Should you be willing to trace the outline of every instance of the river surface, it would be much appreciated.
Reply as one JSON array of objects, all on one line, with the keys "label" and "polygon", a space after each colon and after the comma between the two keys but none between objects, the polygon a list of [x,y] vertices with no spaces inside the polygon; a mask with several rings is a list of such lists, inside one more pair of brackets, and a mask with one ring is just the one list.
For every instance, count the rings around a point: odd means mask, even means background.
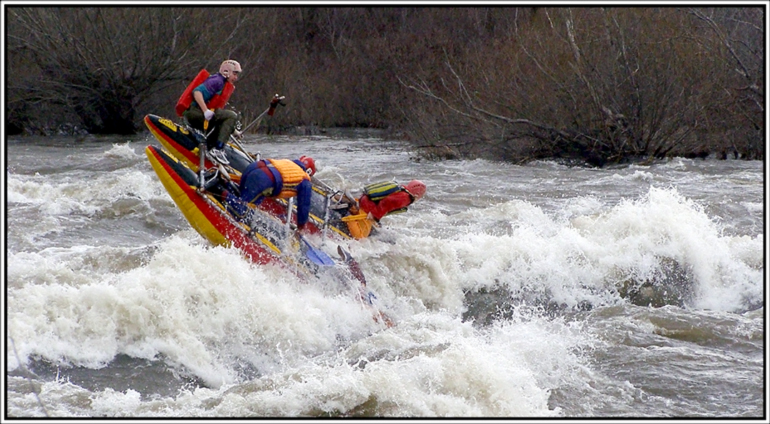
[{"label": "river surface", "polygon": [[760,421],[767,418],[765,336],[765,170],[762,162],[673,159],[653,164],[599,169],[572,168],[546,161],[520,166],[483,160],[430,162],[418,160],[404,143],[352,134],[345,137],[307,136],[252,136],[244,143],[249,151],[276,158],[314,156],[323,182],[356,192],[367,183],[393,179],[404,183],[415,177],[427,183],[428,193],[406,213],[385,217],[378,235],[363,241],[341,241],[359,261],[369,283],[397,325],[385,330],[349,296],[335,296],[301,281],[281,266],[252,264],[233,249],[211,246],[190,227],[158,180],[143,151],[148,144],[160,146],[149,134],[133,137],[10,137],[3,148],[5,162],[5,417],[210,418],[250,417],[523,418],[740,418]]}]

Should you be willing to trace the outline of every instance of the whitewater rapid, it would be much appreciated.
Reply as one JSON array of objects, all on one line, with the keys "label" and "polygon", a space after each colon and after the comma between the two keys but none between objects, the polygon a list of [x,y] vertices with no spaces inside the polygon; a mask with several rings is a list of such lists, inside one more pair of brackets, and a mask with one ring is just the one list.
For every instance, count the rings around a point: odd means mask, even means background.
[{"label": "whitewater rapid", "polygon": [[[148,165],[141,142],[89,143],[74,146],[10,144],[7,189],[6,344],[10,415],[40,417],[43,413],[23,371],[29,367],[41,374],[33,378],[49,415],[72,417],[252,417],[281,416],[494,417],[637,416],[717,414],[730,402],[705,394],[667,394],[653,382],[692,364],[713,360],[734,371],[726,377],[713,371],[693,378],[722,392],[761,381],[761,348],[764,332],[763,171],[756,163],[715,163],[676,159],[661,164],[600,170],[574,169],[548,162],[519,166],[483,161],[418,162],[397,143],[322,138],[258,140],[246,145],[268,157],[313,154],[319,168],[318,178],[351,191],[381,179],[423,179],[429,193],[406,213],[385,218],[379,236],[363,241],[340,241],[361,264],[369,286],[398,325],[387,330],[350,295],[326,284],[308,285],[280,266],[252,264],[233,249],[209,246],[185,221]],[[646,282],[678,293],[676,299],[660,309],[631,303],[622,286]],[[761,387],[755,387],[731,414],[754,414]],[[625,364],[610,352],[626,351]],[[626,364],[635,362],[640,371],[626,371]]]}]

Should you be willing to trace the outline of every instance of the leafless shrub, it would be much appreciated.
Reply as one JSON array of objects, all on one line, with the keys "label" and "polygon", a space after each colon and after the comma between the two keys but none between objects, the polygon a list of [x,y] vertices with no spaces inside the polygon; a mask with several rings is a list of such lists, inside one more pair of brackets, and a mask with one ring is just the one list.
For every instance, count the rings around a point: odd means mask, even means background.
[{"label": "leafless shrub", "polygon": [[222,59],[235,58],[245,68],[230,103],[249,122],[265,109],[274,93],[286,95],[288,105],[266,122],[268,132],[295,126],[390,128],[436,157],[479,156],[518,162],[541,157],[566,157],[598,165],[637,158],[730,153],[747,158],[764,158],[764,7],[679,8],[671,7],[438,7],[217,7],[195,8],[155,7],[18,7],[7,7],[8,121],[15,129],[46,126],[46,120],[77,121],[90,133],[132,133],[146,112],[172,116],[175,99],[202,66],[214,72]]},{"label": "leafless shrub", "polygon": [[78,118],[88,132],[130,134],[136,132],[136,110],[159,92],[194,75],[203,63],[211,63],[226,54],[227,40],[233,38],[239,23],[238,16],[230,16],[221,9],[216,15],[201,9],[177,8],[136,8],[114,7],[84,8],[62,7],[30,7],[8,9],[8,38],[15,54],[10,66],[14,74],[22,77],[12,79],[9,85],[10,103],[22,102],[31,105],[47,103],[62,106]]},{"label": "leafless shrub", "polygon": [[[538,10],[526,24],[517,26],[507,39],[500,39],[489,48],[482,47],[463,56],[444,54],[443,72],[435,76],[414,76],[402,84],[454,115],[456,119],[433,128],[439,139],[451,140],[467,133],[459,124],[476,121],[474,137],[464,137],[464,152],[477,153],[479,143],[497,147],[484,149],[502,156],[501,151],[517,151],[524,155],[528,149],[514,147],[524,141],[538,140],[539,147],[529,154],[547,157],[560,156],[584,159],[593,164],[625,160],[630,157],[662,157],[666,154],[709,150],[708,141],[703,135],[713,132],[714,104],[723,105],[734,96],[723,99],[725,69],[718,63],[728,57],[723,50],[728,45],[697,27],[688,13],[672,8],[561,8]],[[724,122],[731,128],[741,125],[729,119]],[[716,113],[725,119],[731,114]]]}]

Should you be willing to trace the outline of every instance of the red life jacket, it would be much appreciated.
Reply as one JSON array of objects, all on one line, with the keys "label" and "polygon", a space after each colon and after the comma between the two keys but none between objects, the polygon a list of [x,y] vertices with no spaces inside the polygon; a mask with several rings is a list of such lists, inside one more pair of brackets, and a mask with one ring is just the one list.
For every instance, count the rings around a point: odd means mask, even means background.
[{"label": "red life jacket", "polygon": [[[193,102],[194,99],[192,94],[193,90],[205,81],[210,76],[209,72],[204,69],[203,68],[188,86],[180,97],[176,105],[175,110],[179,117],[183,116],[184,111],[188,109]],[[226,82],[221,94],[215,94],[206,105],[210,109],[217,109],[225,106],[235,88],[233,84],[229,82]]]}]

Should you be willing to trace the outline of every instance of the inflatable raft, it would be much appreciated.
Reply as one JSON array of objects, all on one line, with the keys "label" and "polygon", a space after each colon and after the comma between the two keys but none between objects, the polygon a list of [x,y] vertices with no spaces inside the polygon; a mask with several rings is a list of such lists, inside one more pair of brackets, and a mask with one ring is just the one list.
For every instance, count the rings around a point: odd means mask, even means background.
[{"label": "inflatable raft", "polygon": [[227,188],[223,180],[207,171],[208,178],[204,178],[205,189],[201,188],[199,175],[184,161],[179,159],[169,152],[149,145],[145,152],[152,167],[166,190],[191,226],[213,245],[231,246],[237,248],[252,261],[259,264],[276,263],[283,265],[304,280],[327,279],[334,281],[343,289],[348,288],[354,291],[365,306],[372,309],[375,319],[390,326],[392,321],[381,313],[374,303],[376,296],[366,286],[366,280],[358,264],[344,248],[338,244],[336,255],[329,254],[303,236],[297,236],[293,230],[290,215],[282,214],[278,211],[253,208],[248,222],[240,222],[227,212],[222,196],[222,191]]},{"label": "inflatable raft", "polygon": [[[313,189],[311,199],[310,222],[311,232],[321,232],[325,235],[332,235],[347,239],[357,236],[360,225],[366,225],[365,215],[351,215],[348,207],[356,202],[341,190],[337,190],[312,176]],[[162,146],[191,169],[194,173],[198,173],[200,167],[199,142],[204,136],[183,125],[179,125],[168,119],[148,113],[144,119],[145,124]],[[236,182],[240,180],[240,176],[247,166],[258,158],[231,141],[223,150],[228,161],[227,168],[232,180]],[[286,200],[267,198],[260,207],[275,214],[283,212],[287,205]],[[214,166],[213,162],[205,157],[203,168],[208,169]]]}]

